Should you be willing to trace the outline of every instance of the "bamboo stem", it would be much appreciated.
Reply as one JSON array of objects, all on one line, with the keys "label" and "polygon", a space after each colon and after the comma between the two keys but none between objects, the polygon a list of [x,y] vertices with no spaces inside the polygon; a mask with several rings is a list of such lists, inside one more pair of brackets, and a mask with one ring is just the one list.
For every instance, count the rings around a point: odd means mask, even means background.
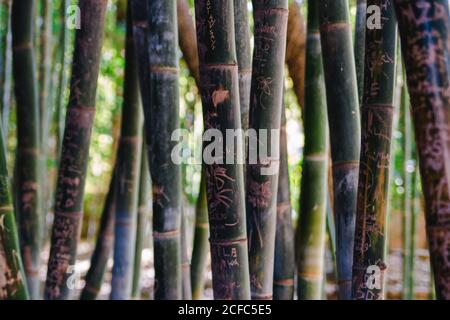
[{"label": "bamboo stem", "polygon": [[10,25],[11,9],[11,4],[12,0],[2,0],[0,3],[0,75],[0,106],[2,127],[3,127],[5,137],[8,137],[8,131],[10,103],[11,79],[11,37],[10,33],[11,29]]},{"label": "bamboo stem", "polygon": [[367,4],[367,0],[357,0],[357,6],[355,26],[355,33],[354,50],[356,71],[358,88],[359,103],[361,104],[362,102],[364,90],[364,66],[365,64],[366,32],[367,16],[366,18]]}]

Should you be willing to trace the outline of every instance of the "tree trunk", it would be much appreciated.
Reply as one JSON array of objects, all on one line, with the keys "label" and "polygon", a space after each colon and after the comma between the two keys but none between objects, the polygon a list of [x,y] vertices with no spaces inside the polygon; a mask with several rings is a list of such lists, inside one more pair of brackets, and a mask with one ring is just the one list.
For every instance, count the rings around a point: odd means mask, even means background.
[{"label": "tree trunk", "polygon": [[[284,82],[284,69],[288,12],[288,1],[282,0],[269,2],[260,0],[253,0],[255,28],[255,48],[253,58],[252,79],[249,124],[249,128],[256,130],[256,143],[249,141],[249,153],[259,152],[259,156],[256,162],[247,164],[246,173],[246,197],[247,229],[249,240],[249,258],[252,299],[263,300],[272,298],[273,287],[274,249],[275,241],[279,159],[279,134],[281,119]],[[266,130],[266,140],[265,142],[260,130]],[[267,155],[260,155],[264,152],[259,145],[266,147]],[[248,155],[249,160],[252,155]]]},{"label": "tree trunk", "polygon": [[361,105],[364,91],[364,75],[365,57],[366,43],[365,39],[366,35],[366,29],[367,19],[366,15],[367,7],[367,0],[358,0],[356,9],[355,32],[354,50],[356,71],[358,88],[359,102]]},{"label": "tree trunk", "polygon": [[242,129],[247,131],[249,124],[249,111],[250,97],[252,64],[251,51],[250,34],[248,8],[248,0],[234,0],[234,21],[235,29],[236,55],[238,64],[239,84],[239,91]]},{"label": "tree trunk", "polygon": [[34,56],[33,37],[35,4],[35,0],[14,0],[12,6],[13,67],[17,113],[17,143],[15,179],[16,186],[16,213],[19,229],[19,234],[22,257],[24,264],[31,299],[38,299],[40,295],[39,268],[40,262],[42,231],[42,208],[41,197],[42,193],[40,175],[41,170],[39,116],[37,93],[36,68]]},{"label": "tree trunk", "polygon": [[153,188],[153,231],[155,266],[155,280],[157,285],[155,289],[155,300],[170,300],[181,299],[182,292],[181,283],[181,264],[180,231],[182,215],[181,200],[181,168],[171,160],[171,152],[176,144],[171,139],[172,132],[179,128],[179,116],[178,67],[177,46],[178,42],[176,6],[175,0],[157,0],[149,2],[150,21],[149,28],[150,80],[150,109],[144,109],[149,157]]},{"label": "tree trunk", "polygon": [[323,69],[318,16],[318,1],[310,0],[308,4],[308,23],[306,57],[306,74],[304,120],[305,143],[302,176],[301,196],[299,224],[297,228],[298,250],[297,254],[298,276],[298,298],[304,300],[320,300],[321,296],[324,271],[324,261],[326,226],[327,187],[328,163],[329,152],[328,147],[328,130],[325,85],[323,78]]},{"label": "tree trunk", "polygon": [[0,220],[2,223],[0,225],[0,300],[9,300],[16,299],[25,300],[29,298],[25,274],[22,262],[21,256],[15,253],[20,252],[19,242],[10,190],[10,182],[7,169],[7,165],[5,153],[6,151],[2,130],[0,130]]},{"label": "tree trunk", "polygon": [[278,187],[277,194],[277,209],[274,264],[274,273],[273,296],[274,300],[292,300],[294,292],[295,262],[294,243],[294,230],[292,224],[292,209],[290,201],[289,171],[288,158],[286,124],[285,104],[283,102],[280,137],[280,166]]},{"label": "tree trunk", "polygon": [[95,109],[95,101],[100,59],[103,34],[104,19],[108,0],[79,0],[81,27],[76,33],[74,55],[72,69],[71,92],[67,109],[66,122],[58,178],[55,201],[55,214],[52,235],[45,294],[46,299],[66,299],[70,289],[67,284],[68,268],[74,265],[76,257],[77,242],[79,237],[83,207],[84,189],[89,151],[90,138],[93,124]]},{"label": "tree trunk", "polygon": [[348,4],[348,0],[319,0],[319,15],[321,39],[327,96],[327,100],[333,172],[333,183],[334,195],[333,199],[336,222],[337,246],[336,250],[339,288],[339,299],[351,299],[351,294],[353,251],[353,243],[354,235],[359,162],[360,144],[360,121],[356,75]]},{"label": "tree trunk", "polygon": [[[238,158],[235,151],[239,152],[243,142],[238,140],[238,144],[234,150],[224,149],[217,151],[215,155],[215,161],[209,161],[210,153],[204,163],[210,231],[210,240],[214,299],[250,299],[250,284],[248,270],[248,255],[245,210],[243,169],[242,165],[235,162]],[[214,129],[219,130],[224,139],[219,143],[223,147],[232,142],[226,136],[226,129],[236,130],[241,128],[239,101],[238,72],[235,44],[233,1],[217,0],[213,2],[206,0],[195,0],[197,31],[197,37],[200,67],[201,91],[203,108],[204,126],[205,130]],[[224,164],[222,160],[227,157],[234,160]],[[207,153],[211,146],[205,147],[203,152]]]},{"label": "tree trunk", "polygon": [[450,299],[450,262],[448,258],[450,231],[450,214],[448,207],[450,200],[450,160],[450,141],[447,137],[450,133],[448,124],[450,120],[450,76],[449,72],[450,38],[449,30],[450,20],[449,4],[448,0],[394,0],[402,43],[402,50],[405,63],[418,151],[421,176],[426,208],[426,221],[428,242],[435,279],[436,294],[438,299]]},{"label": "tree trunk", "polygon": [[110,183],[108,192],[105,200],[96,242],[94,250],[90,262],[90,266],[85,278],[85,285],[80,296],[80,300],[95,300],[97,297],[102,285],[107,263],[112,251],[114,240],[114,234],[115,218],[117,195],[117,185],[116,170],[114,170]]},{"label": "tree trunk", "polygon": [[115,218],[114,257],[114,265],[112,270],[111,293],[111,300],[125,300],[131,298],[133,277],[136,239],[137,212],[140,172],[140,167],[142,143],[141,139],[142,127],[142,112],[139,97],[137,66],[133,37],[131,17],[131,11],[127,20],[124,88],[124,98],[122,110],[122,123],[116,164],[117,186],[117,194]]},{"label": "tree trunk", "polygon": [[367,29],[366,36],[365,75],[363,101],[361,109],[361,116],[362,130],[360,164],[353,262],[353,274],[352,295],[354,299],[363,300],[373,300],[384,299],[384,276],[386,267],[385,250],[387,229],[386,225],[389,183],[389,172],[391,156],[391,145],[394,109],[395,83],[396,74],[397,26],[393,4],[390,0],[368,0],[367,5],[381,7],[381,15],[382,25],[381,29]]}]

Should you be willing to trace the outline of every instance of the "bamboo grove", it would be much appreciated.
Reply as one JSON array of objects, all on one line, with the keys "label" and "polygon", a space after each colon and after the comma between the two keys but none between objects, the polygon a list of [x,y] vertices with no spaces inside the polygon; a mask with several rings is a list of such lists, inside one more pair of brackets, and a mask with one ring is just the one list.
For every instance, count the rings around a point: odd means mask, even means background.
[{"label": "bamboo grove", "polygon": [[450,138],[450,2],[446,0],[1,0],[0,13],[0,300],[119,300],[142,299],[167,300],[315,300],[450,299]]}]

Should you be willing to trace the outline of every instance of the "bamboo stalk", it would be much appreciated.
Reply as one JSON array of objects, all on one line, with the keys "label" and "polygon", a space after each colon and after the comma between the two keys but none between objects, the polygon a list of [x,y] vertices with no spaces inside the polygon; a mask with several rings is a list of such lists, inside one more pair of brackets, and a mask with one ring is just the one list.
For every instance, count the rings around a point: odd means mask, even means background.
[{"label": "bamboo stalk", "polygon": [[348,0],[319,0],[319,16],[322,50],[326,87],[332,163],[334,195],[333,199],[337,240],[336,252],[339,290],[339,299],[351,299],[351,288],[353,253],[353,246],[356,206],[360,144],[360,122],[356,75],[349,14]]},{"label": "bamboo stalk", "polygon": [[14,0],[12,6],[12,30],[13,52],[13,72],[15,84],[15,91],[17,110],[17,142],[15,180],[16,178],[16,212],[19,230],[19,235],[22,257],[26,273],[29,292],[32,299],[38,299],[40,295],[40,284],[38,274],[40,262],[42,231],[42,192],[40,178],[41,163],[40,158],[40,146],[39,113],[37,95],[36,67],[34,57],[33,37],[35,0]]},{"label": "bamboo stalk", "polygon": [[[279,156],[279,140],[272,144],[273,129],[279,133],[281,123],[282,103],[284,83],[284,69],[288,12],[288,1],[265,1],[253,0],[255,30],[254,34],[255,42],[255,48],[253,58],[252,79],[250,105],[249,128],[256,130],[256,138],[259,145],[264,145],[267,149],[267,158],[261,158],[261,152],[256,164],[248,163],[246,167],[246,197],[247,231],[249,239],[249,258],[252,299],[264,300],[273,298],[273,280],[275,235],[276,231],[276,215],[279,159],[273,159]],[[260,129],[267,130],[267,141],[261,140]],[[275,171],[265,175],[262,170],[276,167]],[[249,154],[255,146],[260,151],[260,147],[249,144]]]},{"label": "bamboo stalk", "polygon": [[362,102],[364,90],[364,76],[365,54],[366,43],[365,39],[366,35],[366,29],[367,19],[366,15],[367,7],[367,0],[358,0],[356,8],[355,34],[354,49],[356,71],[358,88],[359,103],[361,104]]},{"label": "bamboo stalk", "polygon": [[364,89],[361,120],[362,126],[361,150],[355,237],[353,261],[353,274],[352,295],[354,299],[363,300],[373,300],[384,299],[384,276],[386,268],[385,242],[389,181],[389,171],[391,156],[391,145],[394,109],[394,102],[396,77],[397,27],[394,8],[392,2],[388,0],[367,0],[367,6],[378,6],[381,10],[382,29],[366,29],[366,48]]},{"label": "bamboo stalk", "polygon": [[101,51],[105,13],[108,0],[79,0],[81,28],[76,31],[75,48],[72,67],[71,92],[67,109],[66,120],[58,178],[55,201],[55,214],[52,232],[51,245],[44,299],[63,299],[67,297],[70,289],[67,282],[68,274],[68,267],[74,265],[82,215],[82,208],[89,147],[95,109],[95,100]]},{"label": "bamboo stalk", "polygon": [[190,271],[190,260],[188,250],[187,227],[188,222],[187,217],[185,212],[183,212],[181,227],[181,259],[182,281],[182,300],[192,300],[192,289]]},{"label": "bamboo stalk", "polygon": [[14,210],[11,197],[10,184],[7,168],[6,156],[5,154],[6,150],[3,135],[3,130],[0,129],[0,221],[2,222],[0,225],[0,300],[27,300],[29,297],[21,255],[16,253],[20,252],[19,242],[14,214]]},{"label": "bamboo stalk", "polygon": [[286,129],[286,122],[285,105],[283,102],[280,136],[280,166],[278,187],[277,194],[277,209],[276,228],[275,245],[274,268],[273,300],[292,300],[294,293],[295,261],[294,242],[294,231],[292,223],[292,208],[290,202],[289,169],[288,164],[287,136]]},{"label": "bamboo stalk", "polygon": [[[234,150],[228,150],[222,147],[222,152],[215,154],[215,158],[223,159],[232,157],[232,163],[223,164],[220,160],[212,161],[204,164],[210,232],[210,241],[214,299],[250,299],[250,283],[248,271],[248,254],[244,197],[244,182],[242,165],[236,164],[237,156]],[[234,19],[233,1],[224,0],[195,0],[197,31],[197,38],[200,67],[201,90],[203,109],[204,129],[219,129],[223,137],[223,146],[230,142],[226,135],[226,129],[241,129],[241,124],[239,103],[238,72],[235,44]],[[234,149],[242,148],[242,144]]]},{"label": "bamboo stalk", "polygon": [[324,256],[326,228],[327,181],[328,169],[328,135],[325,84],[323,78],[323,68],[318,16],[318,1],[312,0],[308,2],[308,16],[306,62],[306,74],[304,120],[305,143],[302,176],[301,196],[299,224],[297,228],[298,249],[297,247],[298,283],[297,291],[299,300],[321,300],[324,265]]},{"label": "bamboo stalk", "polygon": [[233,6],[234,10],[235,39],[236,43],[236,55],[238,64],[239,84],[239,91],[242,129],[247,131],[249,124],[249,114],[250,96],[251,82],[252,64],[249,23],[248,6],[248,0],[234,0]]},{"label": "bamboo stalk", "polygon": [[11,4],[12,0],[2,0],[0,3],[0,75],[0,106],[2,126],[3,127],[5,136],[7,137],[8,129],[10,103],[11,77],[11,43],[10,30]]},{"label": "bamboo stalk", "polygon": [[134,267],[132,291],[132,298],[136,299],[140,297],[140,279],[142,251],[145,243],[147,242],[146,233],[147,228],[151,214],[151,188],[150,175],[148,165],[147,154],[145,151],[145,139],[143,139],[142,144],[141,162],[138,205],[137,214],[136,243],[135,250]]},{"label": "bamboo stalk", "polygon": [[450,62],[448,58],[450,54],[449,29],[450,21],[449,2],[445,0],[414,0],[410,1],[396,0],[395,3],[402,45],[403,58],[405,62],[408,86],[411,99],[411,107],[416,139],[425,204],[427,234],[431,260],[434,272],[436,295],[438,299],[450,299],[450,263],[448,259],[448,247],[447,243],[450,238],[450,226],[447,205],[450,201],[449,185],[450,181],[450,146],[449,141],[446,137],[450,134],[448,124],[450,117],[450,101],[448,94],[450,87]]},{"label": "bamboo stalk", "polygon": [[114,240],[114,235],[115,217],[117,194],[117,185],[116,170],[114,170],[110,183],[108,192],[105,201],[102,213],[95,247],[91,257],[90,266],[85,278],[85,285],[80,296],[80,300],[95,300],[97,297],[102,285],[107,263],[112,251]]},{"label": "bamboo stalk", "polygon": [[133,37],[131,11],[127,20],[124,90],[124,98],[122,110],[122,123],[117,158],[116,170],[117,178],[117,194],[115,218],[114,264],[112,271],[111,291],[110,298],[114,300],[125,300],[131,298],[134,266],[134,258],[136,246],[136,236],[137,216],[141,153],[142,112],[140,108],[137,65]]},{"label": "bamboo stalk", "polygon": [[181,299],[182,293],[180,231],[182,215],[181,200],[181,168],[171,160],[171,151],[176,143],[170,139],[173,131],[179,128],[178,76],[178,67],[177,46],[178,42],[176,6],[175,0],[158,0],[149,2],[148,9],[150,13],[149,34],[150,74],[150,109],[144,110],[149,157],[153,188],[153,231],[155,266],[155,299],[160,300],[171,299]]}]

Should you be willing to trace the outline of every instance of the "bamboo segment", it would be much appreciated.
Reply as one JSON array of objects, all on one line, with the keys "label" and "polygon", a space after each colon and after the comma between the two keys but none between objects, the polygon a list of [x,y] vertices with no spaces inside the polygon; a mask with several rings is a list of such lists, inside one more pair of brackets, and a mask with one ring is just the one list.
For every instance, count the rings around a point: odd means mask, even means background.
[{"label": "bamboo segment", "polygon": [[80,231],[84,190],[90,139],[95,111],[95,100],[102,42],[105,13],[108,0],[79,0],[81,28],[76,31],[75,48],[72,69],[71,92],[67,109],[66,124],[62,146],[62,150],[55,201],[55,217],[52,231],[51,246],[44,299],[66,299],[72,286],[72,282],[67,282],[69,275],[68,268],[73,266],[76,258],[77,243]]},{"label": "bamboo segment", "polygon": [[[273,278],[276,223],[279,158],[279,133],[281,122],[282,105],[284,82],[284,72],[288,11],[288,1],[271,1],[253,0],[255,30],[254,34],[255,46],[253,60],[249,123],[249,128],[256,130],[257,146],[253,145],[249,142],[249,153],[253,153],[255,147],[259,153],[259,158],[255,164],[248,163],[246,169],[246,197],[247,231],[249,239],[249,258],[252,299],[264,300],[273,298]],[[265,141],[261,134],[261,129],[266,131]],[[261,148],[266,148],[266,156]],[[278,139],[273,143],[274,137]]]},{"label": "bamboo segment", "polygon": [[141,157],[141,162],[138,203],[137,216],[136,240],[134,264],[133,282],[132,291],[132,298],[136,299],[140,297],[140,276],[142,252],[144,245],[147,241],[146,236],[146,232],[151,213],[151,188],[150,175],[148,165],[147,154],[145,151],[145,139],[143,139]]},{"label": "bamboo segment", "polygon": [[242,128],[244,131],[248,129],[249,121],[249,110],[250,98],[252,63],[251,53],[250,34],[248,8],[248,0],[234,0],[234,20],[235,30],[236,52],[238,65],[239,83],[239,92]]},{"label": "bamboo segment", "polygon": [[11,39],[10,34],[11,0],[2,0],[0,3],[0,101],[1,121],[5,136],[8,131],[8,126],[10,103],[11,77]]},{"label": "bamboo segment", "polygon": [[[250,289],[248,269],[248,255],[245,210],[243,170],[242,165],[235,163],[238,159],[237,152],[242,148],[242,144],[235,146],[234,151],[224,147],[231,143],[226,135],[226,129],[241,129],[241,124],[239,103],[238,72],[235,44],[234,19],[233,1],[225,0],[195,0],[198,51],[199,55],[201,84],[200,89],[202,97],[204,124],[206,130],[213,129],[220,130],[223,140],[219,142],[223,147],[221,151],[216,152],[214,161],[209,161],[204,164],[210,231],[210,240],[214,299],[250,299]],[[209,149],[203,148],[209,159],[213,154],[207,155]],[[234,159],[224,164],[226,157]]]},{"label": "bamboo segment", "polygon": [[355,26],[355,33],[354,50],[356,71],[358,88],[359,102],[361,105],[364,91],[364,76],[365,54],[366,43],[365,39],[366,35],[366,28],[367,20],[366,16],[367,6],[367,0],[357,0],[357,6]]},{"label": "bamboo segment", "polygon": [[117,180],[117,194],[115,218],[114,257],[114,263],[112,271],[111,292],[110,299],[115,300],[125,300],[131,298],[136,240],[137,209],[138,199],[142,142],[141,138],[142,126],[142,112],[139,97],[137,66],[133,37],[131,17],[130,11],[127,23],[125,63],[124,96],[122,111],[122,123],[117,156],[116,170]]},{"label": "bamboo segment", "polygon": [[153,230],[155,265],[155,299],[181,299],[182,290],[181,285],[181,264],[180,231],[182,214],[181,203],[181,168],[171,160],[171,152],[177,142],[171,140],[172,133],[179,128],[179,116],[178,67],[177,46],[178,42],[176,6],[176,0],[156,0],[149,2],[150,21],[149,27],[150,81],[150,109],[144,110],[149,157],[153,188]]},{"label": "bamboo segment", "polygon": [[324,268],[324,257],[326,225],[327,189],[328,161],[328,134],[325,84],[323,78],[323,68],[318,16],[318,1],[310,0],[308,4],[308,17],[306,63],[305,101],[304,114],[304,123],[305,141],[302,174],[301,196],[299,224],[297,230],[298,247],[297,251],[298,281],[297,293],[300,300],[317,300],[321,299]]},{"label": "bamboo segment", "polygon": [[449,4],[448,0],[394,0],[402,43],[402,50],[405,63],[416,139],[425,204],[427,235],[435,282],[436,295],[438,299],[450,299],[450,262],[448,258],[450,231],[450,214],[449,210],[450,196],[450,143],[449,137],[450,107],[450,59],[450,36],[449,31],[450,19]]},{"label": "bamboo segment", "polygon": [[192,289],[190,271],[190,260],[188,251],[187,226],[188,223],[186,214],[184,211],[183,213],[181,225],[181,259],[182,281],[182,300],[192,300]]},{"label": "bamboo segment", "polygon": [[332,161],[334,198],[333,197],[337,242],[336,253],[338,274],[339,294],[339,299],[351,299],[351,288],[353,253],[353,247],[357,192],[360,144],[360,121],[356,75],[351,32],[351,27],[349,23],[348,0],[319,0],[319,15],[323,62],[325,75]]},{"label": "bamboo segment", "polygon": [[10,181],[8,176],[5,152],[5,146],[3,136],[3,132],[0,128],[0,221],[2,222],[0,225],[0,300],[25,300],[29,298],[27,286],[25,279],[25,274],[21,257],[19,253],[20,249],[10,189]]},{"label": "bamboo segment", "polygon": [[277,194],[277,211],[276,228],[275,245],[274,268],[273,300],[292,300],[294,292],[295,263],[294,244],[294,230],[292,224],[292,210],[290,201],[289,175],[286,125],[285,104],[283,103],[280,137],[280,166],[278,187]]},{"label": "bamboo segment", "polygon": [[200,186],[200,191],[196,206],[196,214],[194,236],[194,243],[192,253],[191,268],[190,272],[192,291],[192,298],[195,300],[201,300],[203,296],[203,292],[205,284],[205,280],[206,264],[209,250],[208,245],[208,237],[209,233],[207,204],[206,185],[206,179],[204,174],[202,171]]},{"label": "bamboo segment", "polygon": [[292,1],[289,6],[289,11],[287,33],[286,62],[289,71],[289,75],[293,81],[293,88],[299,104],[303,109],[305,103],[304,99],[305,91],[304,93],[305,79],[305,61],[306,39],[306,23],[300,7],[296,1]]},{"label": "bamboo segment", "polygon": [[15,178],[16,188],[16,212],[19,230],[19,236],[22,256],[31,299],[38,299],[40,295],[40,284],[38,274],[40,262],[42,231],[42,206],[41,202],[42,188],[40,188],[40,143],[39,114],[37,94],[36,68],[34,54],[33,39],[35,0],[14,0],[12,6],[12,30],[13,52],[13,71],[15,86],[15,92],[17,108],[17,146]]},{"label": "bamboo segment", "polygon": [[99,294],[103,281],[104,275],[109,257],[110,257],[114,242],[114,234],[115,218],[117,195],[117,185],[116,170],[114,170],[109,187],[108,193],[106,197],[100,221],[100,225],[94,250],[90,262],[90,266],[85,278],[85,285],[80,296],[80,300],[95,300]]},{"label": "bamboo segment", "polygon": [[397,26],[393,4],[390,0],[368,0],[367,5],[381,7],[381,29],[366,29],[366,49],[364,91],[361,112],[362,134],[356,224],[353,263],[353,277],[352,294],[354,299],[363,300],[373,300],[384,299],[384,276],[386,268],[385,247],[385,242],[389,181],[389,171],[391,156],[391,145],[395,95]]}]

